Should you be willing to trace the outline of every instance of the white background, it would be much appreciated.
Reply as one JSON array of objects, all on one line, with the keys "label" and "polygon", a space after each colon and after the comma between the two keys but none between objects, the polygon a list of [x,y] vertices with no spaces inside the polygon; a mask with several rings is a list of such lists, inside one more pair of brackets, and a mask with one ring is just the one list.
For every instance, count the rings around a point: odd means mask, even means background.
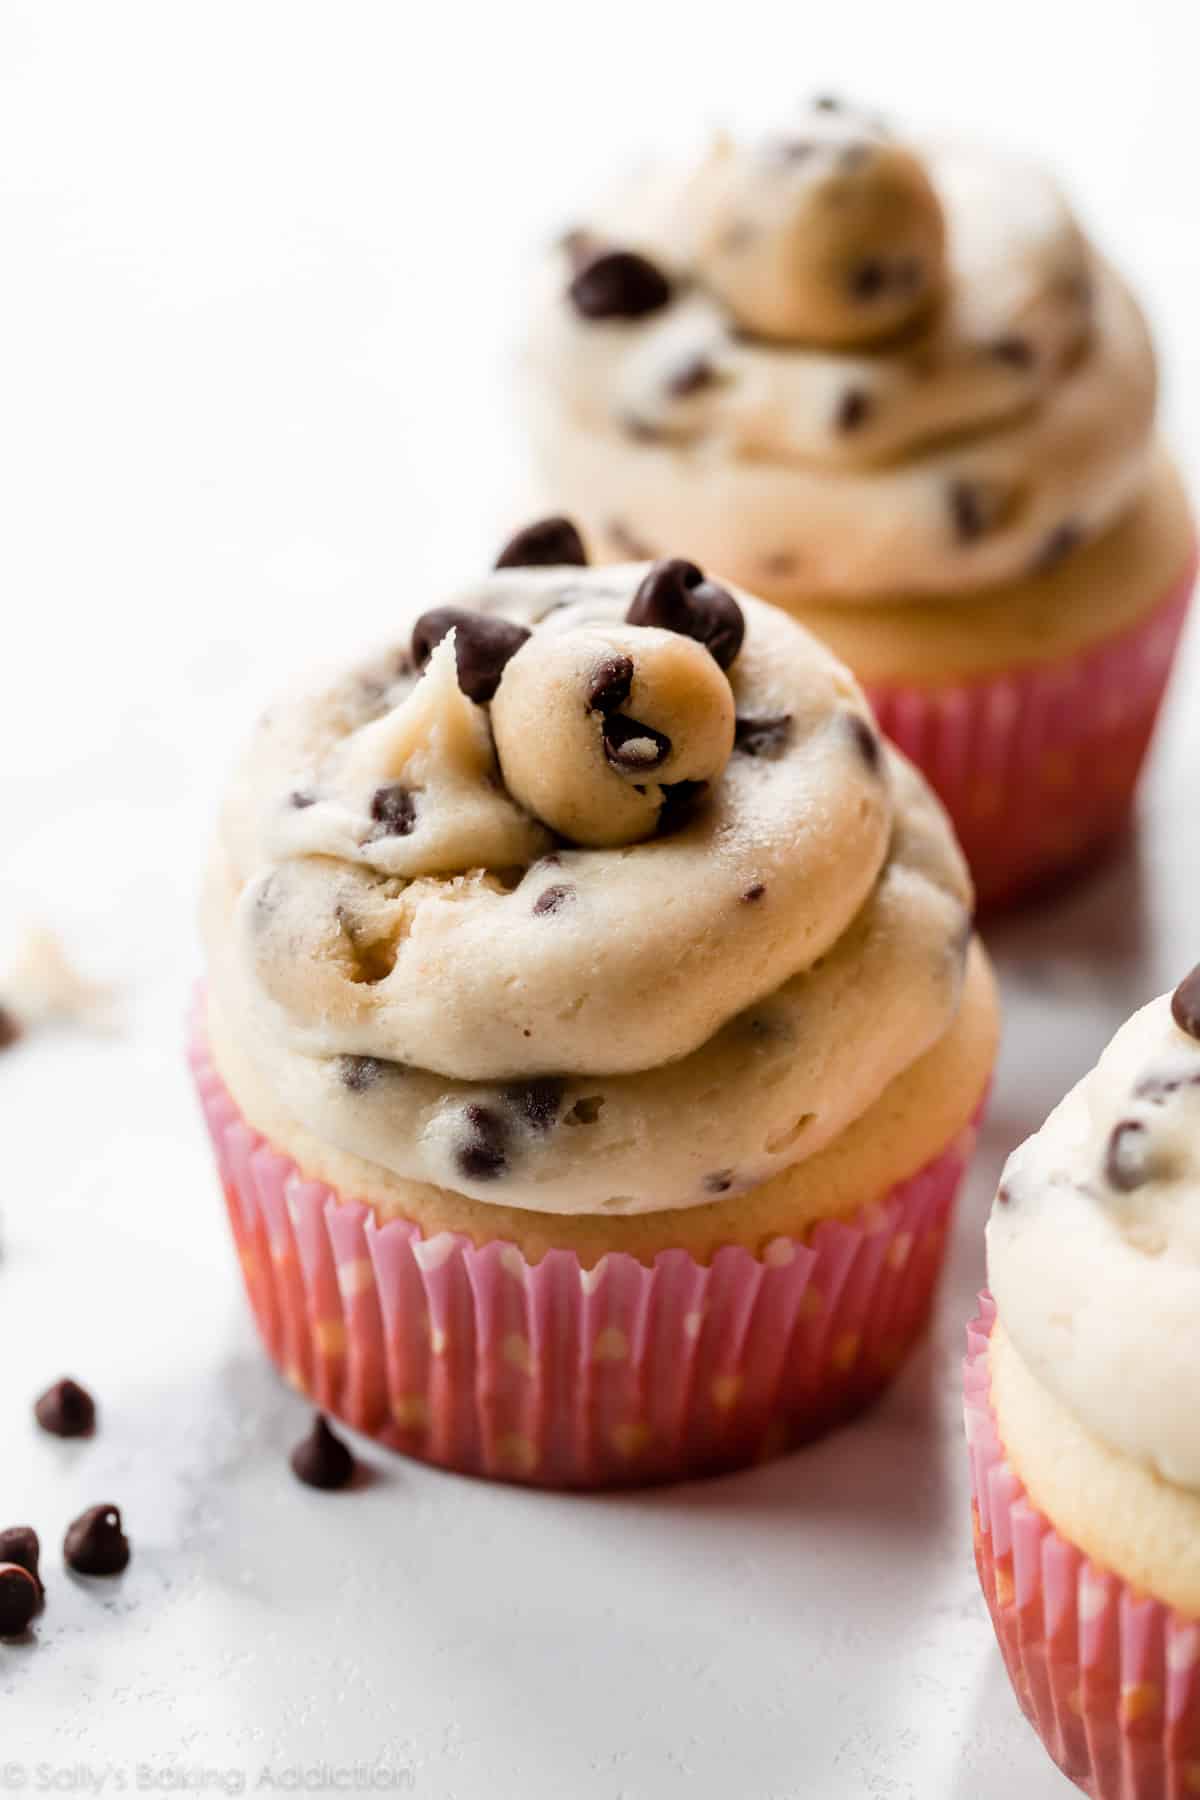
[{"label": "white background", "polygon": [[[1193,54],[1187,5],[831,5],[376,5],[0,0],[0,948],[23,917],[55,924],[90,970],[121,983],[126,1030],[114,1041],[42,1036],[0,1066],[5,1252],[0,1268],[0,1522],[33,1519],[49,1542],[50,1604],[30,1646],[0,1646],[0,1763],[81,1791],[84,1767],[135,1790],[142,1761],[164,1785],[216,1771],[389,1759],[423,1800],[1046,1800],[1068,1792],[1015,1710],[974,1581],[957,1418],[961,1331],[982,1276],[979,1231],[1001,1157],[1084,1068],[1122,1016],[1200,957],[1196,634],[1159,744],[1138,842],[1085,889],[994,934],[1010,1015],[997,1098],[932,1341],[874,1417],[806,1455],[739,1478],[649,1497],[566,1499],[474,1485],[380,1456],[366,1492],[322,1497],[294,1485],[283,1459],[305,1416],[256,1354],[181,1062],[182,1020],[197,967],[192,900],[216,796],[233,746],[266,694],[318,655],[384,634],[393,615],[482,567],[514,518],[521,460],[506,428],[506,366],[528,255],[616,159],[706,116],[755,115],[827,86],[1036,149],[1059,165],[1090,224],[1135,275],[1154,313],[1168,369],[1168,424],[1192,466],[1200,440]],[[127,1578],[99,1590],[57,1567],[62,1526],[86,1502],[123,1505],[137,1553]],[[94,1444],[61,1446],[33,1432],[29,1398],[67,1368],[97,1388],[105,1414]]]}]

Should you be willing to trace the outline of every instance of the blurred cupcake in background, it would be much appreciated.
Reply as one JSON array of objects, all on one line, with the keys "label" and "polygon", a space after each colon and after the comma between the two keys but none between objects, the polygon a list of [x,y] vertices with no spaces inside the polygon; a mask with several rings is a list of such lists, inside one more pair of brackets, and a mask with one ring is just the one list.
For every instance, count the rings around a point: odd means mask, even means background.
[{"label": "blurred cupcake in background", "polygon": [[524,531],[472,591],[423,614],[385,652],[274,708],[262,722],[228,797],[204,905],[210,981],[192,1051],[251,1301],[270,1355],[319,1406],[400,1449],[467,1472],[567,1487],[638,1483],[733,1467],[799,1443],[861,1407],[890,1379],[925,1322],[994,1054],[997,1018],[989,968],[971,930],[969,879],[943,811],[920,777],[880,739],[858,685],[834,657],[784,614],[680,561],[587,569],[577,532],[559,518]]},{"label": "blurred cupcake in background", "polygon": [[540,276],[525,356],[528,419],[543,497],[578,516],[597,555],[622,559],[682,552],[786,608],[820,635],[863,681],[886,733],[920,766],[948,806],[984,903],[1009,901],[1087,859],[1125,824],[1190,596],[1196,550],[1188,499],[1155,431],[1156,361],[1143,316],[1123,280],[1089,243],[1052,180],[1027,161],[959,144],[922,146],[894,137],[879,120],[827,98],[752,143],[721,137],[693,161],[647,170],[563,237]]},{"label": "blurred cupcake in background", "polygon": [[1200,973],[1199,968],[1176,991],[1143,1009],[1120,1031],[1095,1068],[1009,1161],[988,1227],[989,1294],[971,1331],[966,1369],[966,1419],[974,1494],[976,1556],[983,1588],[1017,1697],[1057,1764],[1096,1800],[1200,1793]]}]

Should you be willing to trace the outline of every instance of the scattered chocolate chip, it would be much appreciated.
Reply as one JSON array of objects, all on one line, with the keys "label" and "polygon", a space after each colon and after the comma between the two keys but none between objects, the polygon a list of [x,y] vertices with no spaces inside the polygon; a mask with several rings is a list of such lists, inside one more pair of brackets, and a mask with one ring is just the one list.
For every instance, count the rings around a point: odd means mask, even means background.
[{"label": "scattered chocolate chip", "polygon": [[1134,1098],[1147,1099],[1160,1106],[1185,1087],[1200,1086],[1200,1073],[1182,1074],[1162,1074],[1153,1072],[1139,1080],[1134,1090]]},{"label": "scattered chocolate chip", "polygon": [[687,398],[713,385],[717,378],[716,371],[713,364],[707,355],[698,352],[691,355],[678,364],[668,376],[664,384],[666,393],[672,398]]},{"label": "scattered chocolate chip", "polygon": [[120,1510],[111,1504],[103,1504],[88,1509],[70,1525],[65,1536],[63,1554],[67,1565],[77,1573],[92,1576],[112,1576],[124,1571],[130,1559],[130,1544],[123,1531]]},{"label": "scattered chocolate chip", "polygon": [[980,489],[970,481],[959,479],[950,483],[947,499],[951,520],[955,535],[960,542],[965,543],[976,541],[987,529],[988,518]]},{"label": "scattered chocolate chip", "polygon": [[993,340],[987,347],[987,352],[991,359],[1006,366],[1021,370],[1031,368],[1035,361],[1035,351],[1029,340],[1017,334],[1008,334]]},{"label": "scattered chocolate chip", "polygon": [[884,263],[879,258],[870,258],[859,263],[851,273],[849,285],[852,297],[858,302],[869,303],[878,299],[888,287],[888,275]]},{"label": "scattered chocolate chip", "polygon": [[615,318],[636,319],[663,308],[671,300],[671,287],[666,277],[651,261],[635,252],[609,249],[594,255],[579,267],[568,287],[569,297],[580,315],[593,320]]},{"label": "scattered chocolate chip", "polygon": [[43,1393],[35,1402],[34,1411],[37,1422],[44,1431],[64,1439],[90,1435],[94,1431],[96,1415],[95,1404],[90,1394],[71,1378],[64,1378]]},{"label": "scattered chocolate chip", "polygon": [[587,566],[587,554],[579,531],[569,519],[560,514],[537,521],[515,534],[502,549],[494,565],[496,569],[557,566]]},{"label": "scattered chocolate chip", "polygon": [[834,420],[835,429],[842,433],[853,432],[865,423],[873,410],[873,403],[870,395],[862,388],[849,388],[844,392],[839,400]]},{"label": "scattered chocolate chip", "polygon": [[295,1446],[290,1457],[290,1465],[297,1478],[306,1485],[325,1491],[344,1489],[352,1480],[356,1469],[355,1460],[347,1445],[332,1432],[324,1415],[317,1413],[314,1419],[310,1433]]},{"label": "scattered chocolate chip", "polygon": [[338,1077],[343,1085],[352,1092],[361,1093],[374,1086],[380,1079],[386,1066],[384,1060],[372,1056],[347,1054],[338,1057],[336,1065]]},{"label": "scattered chocolate chip", "polygon": [[742,610],[730,592],[706,578],[696,565],[682,559],[663,559],[653,565],[641,582],[626,615],[627,623],[669,629],[702,642],[723,670],[729,669],[741,649],[745,628]]},{"label": "scattered chocolate chip", "polygon": [[474,1102],[464,1109],[464,1116],[472,1134],[456,1153],[456,1161],[461,1172],[469,1178],[479,1181],[496,1179],[504,1173],[507,1165],[508,1123],[496,1109]]},{"label": "scattered chocolate chip", "polygon": [[570,884],[554,884],[543,890],[533,905],[532,911],[535,916],[543,916],[555,913],[576,899],[576,889]]},{"label": "scattered chocolate chip", "polygon": [[1200,964],[1179,984],[1172,997],[1171,1008],[1173,1018],[1177,1026],[1193,1039],[1200,1040]]},{"label": "scattered chocolate chip", "polygon": [[565,1116],[564,1123],[569,1126],[582,1126],[596,1123],[604,1103],[604,1096],[583,1096],[576,1100]]},{"label": "scattered chocolate chip", "polygon": [[668,737],[637,721],[618,713],[605,718],[603,728],[603,745],[606,759],[613,768],[622,773],[647,773],[662,766],[671,754],[672,744]]},{"label": "scattered chocolate chip", "polygon": [[663,785],[664,800],[659,815],[657,826],[657,835],[664,836],[682,828],[693,818],[708,788],[706,781],[685,780]]},{"label": "scattered chocolate chip", "polygon": [[764,897],[766,892],[765,884],[761,882],[756,882],[743,891],[741,898],[742,902],[751,904],[756,903]]},{"label": "scattered chocolate chip", "polygon": [[792,714],[756,716],[740,715],[735,719],[734,748],[749,756],[766,758],[779,756],[786,746],[792,729]]},{"label": "scattered chocolate chip", "polygon": [[22,1028],[12,1013],[4,1007],[0,1005],[0,1051],[10,1048],[19,1040],[22,1034]]},{"label": "scattered chocolate chip", "polygon": [[1065,521],[1050,532],[1034,558],[1031,570],[1035,575],[1047,573],[1067,558],[1082,544],[1084,535],[1082,528],[1074,521]]},{"label": "scattered chocolate chip", "polygon": [[634,673],[634,662],[629,656],[614,656],[601,663],[596,670],[589,686],[587,702],[588,710],[607,714],[617,712],[629,697]]},{"label": "scattered chocolate chip", "polygon": [[1115,1126],[1109,1136],[1105,1156],[1105,1175],[1111,1186],[1122,1192],[1133,1191],[1152,1177],[1152,1156],[1150,1140],[1145,1124],[1135,1120],[1123,1120]]},{"label": "scattered chocolate chip", "polygon": [[531,635],[528,629],[496,615],[481,614],[453,607],[431,609],[418,619],[413,631],[412,650],[417,667],[423,669],[433,651],[451,629],[455,630],[456,669],[460,690],[478,704],[485,704],[493,698],[507,663]]},{"label": "scattered chocolate chip", "polygon": [[879,771],[882,761],[882,753],[878,734],[859,713],[847,713],[845,716],[851,737],[864,761],[873,773]]},{"label": "scattered chocolate chip", "polygon": [[44,1588],[39,1571],[40,1543],[36,1531],[30,1526],[20,1525],[0,1530],[0,1563],[18,1565],[31,1575],[37,1587],[39,1599],[44,1596]]},{"label": "scattered chocolate chip", "polygon": [[525,1121],[539,1132],[548,1132],[557,1120],[561,1105],[565,1084],[560,1078],[544,1077],[521,1084],[515,1084],[505,1089],[505,1098]]},{"label": "scattered chocolate chip", "polygon": [[733,1171],[729,1169],[723,1169],[709,1174],[704,1177],[703,1185],[706,1192],[716,1195],[728,1192],[733,1184]]},{"label": "scattered chocolate chip", "polygon": [[41,1599],[38,1582],[24,1567],[16,1563],[0,1563],[0,1638],[17,1638],[25,1633],[39,1609]]},{"label": "scattered chocolate chip", "polygon": [[648,544],[638,536],[622,519],[612,519],[605,525],[605,534],[615,549],[634,561],[643,561],[650,560],[654,553]]},{"label": "scattered chocolate chip", "polygon": [[288,802],[290,806],[297,810],[307,809],[316,803],[316,795],[306,790],[293,790],[288,797]]},{"label": "scattered chocolate chip", "polygon": [[411,790],[399,783],[392,783],[379,787],[372,796],[370,807],[370,817],[383,828],[380,835],[406,836],[412,833],[416,822],[416,806],[415,797]]}]

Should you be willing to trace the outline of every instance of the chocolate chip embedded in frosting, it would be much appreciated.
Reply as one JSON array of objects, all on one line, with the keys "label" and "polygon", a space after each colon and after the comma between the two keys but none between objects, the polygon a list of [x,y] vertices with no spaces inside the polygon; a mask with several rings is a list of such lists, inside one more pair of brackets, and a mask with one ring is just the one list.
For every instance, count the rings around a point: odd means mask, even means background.
[{"label": "chocolate chip embedded in frosting", "polygon": [[1105,1152],[1105,1176],[1110,1185],[1121,1192],[1130,1192],[1143,1185],[1153,1177],[1153,1146],[1146,1125],[1140,1121],[1129,1119],[1118,1123],[1110,1133]]},{"label": "chocolate chip embedded in frosting", "polygon": [[687,398],[712,386],[717,381],[717,374],[714,364],[706,354],[698,351],[685,358],[669,373],[664,384],[666,393],[673,398]]},{"label": "chocolate chip embedded in frosting", "polygon": [[417,620],[412,636],[412,652],[417,667],[423,669],[433,651],[452,628],[455,632],[455,647],[458,684],[462,692],[478,704],[486,704],[493,698],[507,663],[531,635],[528,629],[496,615],[474,613],[461,608],[443,607],[429,610]]},{"label": "chocolate chip embedded in frosting", "polygon": [[1037,359],[1033,344],[1026,338],[1018,334],[1006,334],[992,341],[987,347],[987,352],[992,360],[1017,370],[1031,369]]},{"label": "chocolate chip embedded in frosting", "polygon": [[556,566],[586,566],[588,559],[581,535],[573,523],[564,516],[557,515],[536,522],[516,533],[503,548],[495,563],[495,569]]},{"label": "chocolate chip embedded in frosting", "polygon": [[485,1181],[497,1179],[506,1172],[509,1128],[505,1118],[496,1109],[474,1102],[464,1109],[464,1118],[469,1134],[454,1154],[459,1171],[470,1180]]},{"label": "chocolate chip embedded in frosting", "polygon": [[781,754],[788,744],[792,728],[792,714],[752,716],[739,715],[735,722],[734,749],[752,757],[772,758]]},{"label": "chocolate chip embedded in frosting", "polygon": [[514,1084],[505,1089],[505,1098],[523,1120],[539,1133],[547,1133],[557,1120],[561,1107],[565,1084],[560,1077],[540,1077],[521,1084]]},{"label": "chocolate chip embedded in frosting", "polygon": [[857,713],[847,713],[845,717],[852,740],[863,760],[873,773],[878,772],[882,764],[882,752],[879,737],[868,721]]},{"label": "chocolate chip embedded in frosting", "polygon": [[983,535],[1006,522],[1018,498],[1013,491],[966,478],[959,478],[950,482],[946,495],[947,507],[955,539],[964,545],[978,541]]},{"label": "chocolate chip embedded in frosting", "polygon": [[386,1064],[384,1060],[373,1056],[348,1054],[337,1057],[337,1075],[343,1086],[351,1092],[362,1093],[375,1086],[382,1077]]},{"label": "chocolate chip embedded in frosting", "polygon": [[755,882],[743,891],[740,897],[742,902],[750,904],[755,904],[763,899],[766,893],[765,883]]},{"label": "chocolate chip embedded in frosting", "polygon": [[868,392],[861,388],[848,388],[840,397],[834,417],[835,429],[841,433],[853,432],[866,423],[873,409],[873,402]]},{"label": "chocolate chip embedded in frosting", "polygon": [[732,595],[720,585],[707,580],[698,566],[685,560],[672,558],[656,562],[641,582],[626,616],[627,623],[671,630],[703,643],[721,669],[728,670],[741,650],[746,623],[740,607]]},{"label": "chocolate chip embedded in frosting", "polygon": [[634,674],[634,663],[630,656],[615,656],[607,658],[598,666],[592,679],[587,698],[587,708],[606,714],[618,711],[629,698]]},{"label": "chocolate chip embedded in frosting", "polygon": [[564,1123],[568,1126],[587,1126],[597,1122],[604,1104],[603,1096],[582,1096],[576,1100],[564,1117]]},{"label": "chocolate chip embedded in frosting", "polygon": [[411,834],[416,824],[417,810],[414,793],[399,782],[380,786],[371,797],[370,816],[380,828],[380,836],[406,836]]},{"label": "chocolate chip embedded in frosting", "polygon": [[616,713],[605,720],[602,737],[606,757],[611,766],[623,772],[648,773],[660,767],[671,756],[672,747],[670,738],[635,720]]},{"label": "chocolate chip embedded in frosting", "polygon": [[542,891],[535,902],[532,909],[534,916],[544,916],[558,912],[575,900],[577,890],[570,884],[553,884]]},{"label": "chocolate chip embedded in frosting", "polygon": [[333,1432],[323,1414],[316,1414],[310,1433],[294,1447],[289,1460],[292,1470],[298,1479],[306,1485],[324,1491],[337,1491],[349,1486],[356,1472],[355,1459],[346,1444]]},{"label": "chocolate chip embedded in frosting", "polygon": [[661,309],[671,300],[671,286],[665,275],[645,257],[635,252],[622,250],[605,250],[593,256],[579,267],[568,287],[568,294],[577,311],[588,320],[637,319]]},{"label": "chocolate chip embedded in frosting", "polygon": [[120,1511],[115,1505],[103,1504],[88,1509],[71,1524],[65,1536],[63,1552],[66,1563],[74,1572],[90,1576],[107,1577],[121,1573],[130,1562],[131,1548],[123,1529]]},{"label": "chocolate chip embedded in frosting", "polygon": [[1192,1039],[1200,1040],[1200,964],[1179,984],[1172,997],[1171,1010],[1175,1024]]},{"label": "chocolate chip embedded in frosting", "polygon": [[316,795],[308,790],[297,789],[292,791],[288,797],[288,803],[294,810],[305,810],[316,803]]},{"label": "chocolate chip embedded in frosting", "polygon": [[1050,532],[1033,559],[1031,573],[1036,575],[1050,572],[1082,545],[1084,538],[1083,528],[1074,521],[1065,521]]}]

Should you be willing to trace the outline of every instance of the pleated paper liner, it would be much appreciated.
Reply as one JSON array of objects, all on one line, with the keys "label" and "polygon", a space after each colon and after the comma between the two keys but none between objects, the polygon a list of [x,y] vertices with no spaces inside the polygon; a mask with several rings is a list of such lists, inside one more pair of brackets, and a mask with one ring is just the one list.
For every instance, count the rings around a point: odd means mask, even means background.
[{"label": "pleated paper liner", "polygon": [[1029,1500],[1004,1454],[991,1404],[988,1342],[995,1316],[995,1305],[986,1293],[969,1331],[965,1371],[965,1417],[972,1486],[975,1554],[982,1587],[1017,1699],[1057,1766],[1095,1800],[1181,1800],[1200,1794],[1200,1621],[1182,1615],[1089,1561]]},{"label": "pleated paper liner", "polygon": [[316,1405],[397,1450],[464,1473],[555,1487],[593,1488],[667,1481],[742,1466],[789,1449],[857,1412],[887,1384],[927,1321],[959,1184],[974,1148],[971,1126],[922,1171],[848,1219],[824,1221],[803,1238],[776,1237],[759,1257],[730,1245],[703,1266],[683,1249],[661,1252],[648,1267],[627,1253],[611,1253],[587,1270],[569,1250],[551,1250],[534,1266],[509,1242],[474,1243],[448,1231],[426,1238],[407,1220],[377,1223],[369,1207],[306,1177],[244,1120],[196,1031],[190,1057],[218,1164],[247,1292],[265,1347],[286,1378]]},{"label": "pleated paper liner", "polygon": [[980,906],[1006,905],[1048,885],[1096,857],[1126,826],[1191,599],[1195,566],[1163,601],[1127,630],[1060,662],[933,688],[882,682],[866,686],[883,732],[921,769],[946,806],[972,870]]}]

